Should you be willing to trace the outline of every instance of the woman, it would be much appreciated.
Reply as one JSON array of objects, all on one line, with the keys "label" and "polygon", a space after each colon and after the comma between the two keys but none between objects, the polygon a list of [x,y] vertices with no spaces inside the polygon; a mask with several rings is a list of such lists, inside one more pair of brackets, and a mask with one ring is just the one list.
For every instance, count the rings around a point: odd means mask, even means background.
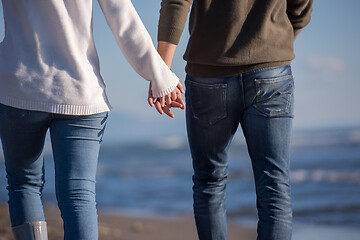
[{"label": "woman", "polygon": [[[92,34],[92,0],[31,0],[2,1],[5,21],[5,37],[0,47],[0,133],[4,153],[8,183],[10,217],[15,239],[47,239],[46,225],[41,200],[41,194],[44,183],[44,164],[42,155],[45,136],[49,128],[55,163],[56,195],[64,225],[64,239],[98,239],[96,204],[95,205],[95,179],[98,154],[109,111],[111,107],[105,93],[105,84],[100,74],[98,58]],[[98,0],[107,21],[114,34],[119,45],[128,61],[141,76],[151,82],[152,103],[160,104],[163,108],[166,104],[179,107],[183,105],[180,93],[182,87],[178,79],[163,62],[153,46],[151,39],[132,5],[130,0]]]}]

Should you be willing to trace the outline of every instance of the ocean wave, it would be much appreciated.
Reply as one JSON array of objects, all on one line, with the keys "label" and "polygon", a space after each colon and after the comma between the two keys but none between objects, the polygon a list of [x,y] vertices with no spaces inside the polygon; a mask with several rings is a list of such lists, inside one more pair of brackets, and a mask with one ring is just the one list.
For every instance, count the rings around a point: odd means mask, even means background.
[{"label": "ocean wave", "polygon": [[291,181],[295,183],[310,182],[308,181],[315,182],[319,182],[342,183],[349,183],[360,184],[360,170],[352,171],[344,171],[326,170],[318,169],[312,170],[308,170],[300,169],[291,172]]},{"label": "ocean wave", "polygon": [[161,150],[171,150],[182,149],[188,146],[187,145],[186,139],[180,136],[171,136],[169,137],[165,137],[161,139],[156,139],[152,142],[152,146],[156,149]]}]

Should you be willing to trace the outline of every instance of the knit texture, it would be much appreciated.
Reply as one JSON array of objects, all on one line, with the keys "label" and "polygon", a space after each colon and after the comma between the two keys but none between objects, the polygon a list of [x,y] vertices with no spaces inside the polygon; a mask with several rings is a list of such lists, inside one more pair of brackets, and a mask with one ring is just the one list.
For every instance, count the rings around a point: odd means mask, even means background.
[{"label": "knit texture", "polygon": [[[0,45],[0,103],[7,105],[24,109],[71,115],[88,115],[111,110],[105,91],[105,83],[100,73],[100,65],[94,42],[92,31],[92,0],[66,0],[62,1],[56,0],[12,0],[3,2],[5,29],[5,36]],[[179,80],[166,65],[158,54],[148,33],[130,0],[98,0],[108,23],[123,53],[136,72],[144,78],[152,82],[152,92],[154,97],[164,96],[172,91],[177,85]],[[120,94],[128,89],[119,89]]]},{"label": "knit texture", "polygon": [[225,0],[162,0],[159,23],[158,40],[178,44],[191,5],[192,6],[189,21],[189,27],[190,37],[184,57],[187,62],[186,70],[188,74],[198,77],[224,77],[260,68],[277,66],[289,64],[294,57],[293,47],[295,38],[304,27],[309,23],[313,0]]}]

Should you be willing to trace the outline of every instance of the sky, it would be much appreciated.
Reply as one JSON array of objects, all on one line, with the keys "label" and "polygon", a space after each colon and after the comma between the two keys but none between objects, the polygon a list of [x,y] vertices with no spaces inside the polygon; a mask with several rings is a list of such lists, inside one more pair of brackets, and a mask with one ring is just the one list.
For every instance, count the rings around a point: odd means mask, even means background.
[{"label": "sky", "polygon": [[[295,52],[296,58],[292,63],[293,72],[295,81],[295,109],[294,130],[329,129],[344,128],[360,126],[360,76],[357,72],[360,62],[359,58],[360,54],[360,0],[315,0],[310,24],[301,32],[295,43]],[[113,107],[107,129],[110,141],[120,140],[124,141],[136,140],[151,141],[156,138],[167,137],[186,136],[184,111],[175,109],[175,119],[171,119],[165,116],[160,116],[155,110],[147,105],[147,98],[148,82],[139,77],[126,61],[115,41],[96,0],[93,0],[94,16],[93,23],[95,40],[101,64],[101,71],[107,85],[107,93]],[[156,47],[157,25],[159,16],[160,0],[132,0],[134,5],[151,36]],[[175,54],[172,70],[176,73],[182,82],[184,82],[185,74],[184,70],[185,62],[182,58],[189,35],[186,26]],[[4,37],[3,16],[0,12],[0,39]]]}]

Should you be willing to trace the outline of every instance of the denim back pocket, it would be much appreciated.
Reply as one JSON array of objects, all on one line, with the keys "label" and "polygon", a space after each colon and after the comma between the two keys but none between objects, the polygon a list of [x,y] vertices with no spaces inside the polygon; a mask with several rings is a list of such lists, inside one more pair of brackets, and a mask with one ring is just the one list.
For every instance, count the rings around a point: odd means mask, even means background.
[{"label": "denim back pocket", "polygon": [[6,118],[10,120],[17,120],[21,119],[25,117],[29,114],[30,111],[25,109],[21,109],[5,105],[1,104],[0,105],[0,114]]},{"label": "denim back pocket", "polygon": [[286,76],[272,78],[262,79],[256,79],[254,80],[256,91],[256,97],[254,107],[261,112],[271,117],[289,113],[292,101],[292,98],[294,87],[293,79],[292,75],[284,75]]},{"label": "denim back pocket", "polygon": [[194,118],[205,122],[209,124],[214,124],[227,116],[226,105],[226,91],[227,85],[226,83],[214,84],[208,84],[195,82],[188,79],[185,81],[187,93],[187,105],[191,107]]}]

